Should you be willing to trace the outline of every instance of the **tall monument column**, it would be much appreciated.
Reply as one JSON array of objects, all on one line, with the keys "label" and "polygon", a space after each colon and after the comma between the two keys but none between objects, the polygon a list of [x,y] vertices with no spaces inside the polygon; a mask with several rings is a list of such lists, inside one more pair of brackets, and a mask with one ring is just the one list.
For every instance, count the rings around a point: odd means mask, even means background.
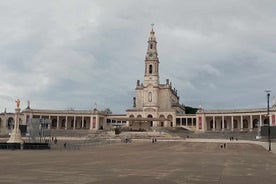
[{"label": "tall monument column", "polygon": [[9,143],[22,143],[25,141],[23,141],[21,136],[21,132],[19,128],[19,114],[21,109],[20,108],[20,100],[18,99],[14,102],[16,102],[15,115],[15,120],[14,129],[13,129],[10,137],[8,141],[6,142]]}]

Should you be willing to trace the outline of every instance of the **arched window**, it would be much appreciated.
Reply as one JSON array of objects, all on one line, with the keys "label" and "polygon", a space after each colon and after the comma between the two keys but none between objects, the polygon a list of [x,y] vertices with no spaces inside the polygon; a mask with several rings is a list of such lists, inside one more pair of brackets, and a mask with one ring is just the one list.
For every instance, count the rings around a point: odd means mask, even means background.
[{"label": "arched window", "polygon": [[150,49],[153,49],[153,44],[150,44]]},{"label": "arched window", "polygon": [[152,65],[149,65],[149,73],[152,74]]},{"label": "arched window", "polygon": [[152,102],[152,92],[149,92],[148,95],[148,101],[151,102]]}]

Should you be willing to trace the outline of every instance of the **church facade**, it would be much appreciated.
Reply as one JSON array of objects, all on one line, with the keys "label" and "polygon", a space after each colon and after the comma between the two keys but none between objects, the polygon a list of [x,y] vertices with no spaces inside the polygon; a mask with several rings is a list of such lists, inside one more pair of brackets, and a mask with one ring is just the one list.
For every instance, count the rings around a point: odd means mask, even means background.
[{"label": "church facade", "polygon": [[[177,90],[172,87],[172,83],[167,79],[165,84],[160,84],[159,79],[159,61],[157,49],[157,43],[154,30],[152,29],[150,33],[145,61],[144,81],[141,84],[139,79],[136,85],[136,97],[133,98],[133,108],[127,110],[127,117],[133,118],[133,121],[129,122],[128,126],[131,126],[135,129],[137,129],[137,124],[140,129],[154,127],[169,127],[176,126],[175,124],[176,114],[185,114],[185,106],[179,103],[179,97],[177,94]],[[152,121],[144,122],[140,120],[147,117],[148,119],[152,118]]]},{"label": "church facade", "polygon": [[[126,110],[126,114],[110,114],[106,112],[101,112],[96,109],[90,110],[58,110],[32,109],[29,103],[27,108],[21,111],[19,118],[19,124],[28,126],[32,119],[48,120],[47,128],[57,130],[62,129],[66,130],[73,129],[80,129],[94,131],[105,129],[109,130],[117,126],[127,127],[132,130],[151,130],[158,127],[181,127],[198,132],[215,131],[213,132],[234,131],[249,131],[258,130],[260,126],[266,125],[270,122],[270,126],[276,126],[276,106],[274,103],[270,109],[269,117],[266,108],[246,109],[218,110],[206,110],[200,107],[196,114],[185,114],[185,106],[180,103],[180,98],[177,93],[176,89],[172,87],[172,84],[168,78],[162,85],[159,80],[159,61],[157,49],[157,42],[154,31],[152,28],[147,44],[147,50],[144,64],[145,66],[143,82],[137,79],[136,86],[136,95],[133,99],[132,108]],[[7,113],[6,111],[0,114],[0,135],[6,135],[12,131],[15,119],[15,113]]]}]

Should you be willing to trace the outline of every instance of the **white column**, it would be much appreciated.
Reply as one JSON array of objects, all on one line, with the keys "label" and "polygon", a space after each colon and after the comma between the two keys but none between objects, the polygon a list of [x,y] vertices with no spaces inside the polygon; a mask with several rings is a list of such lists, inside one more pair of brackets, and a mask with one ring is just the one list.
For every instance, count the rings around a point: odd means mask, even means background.
[{"label": "white column", "polygon": [[234,118],[235,117],[231,116],[231,131],[234,131]]},{"label": "white column", "polygon": [[224,116],[222,116],[222,130],[223,132],[225,127],[224,126]]},{"label": "white column", "polygon": [[260,115],[259,126],[260,127],[263,125],[262,120],[262,115]]},{"label": "white column", "polygon": [[[48,127],[46,128],[51,129],[51,126],[53,125],[49,124],[48,123]],[[51,116],[49,116],[48,119],[51,120]]]},{"label": "white column", "polygon": [[57,116],[57,125],[56,129],[59,129],[59,116]]},{"label": "white column", "polygon": [[96,130],[99,130],[99,125],[100,117],[98,116],[96,116]]},{"label": "white column", "polygon": [[73,123],[73,129],[77,128],[76,127],[76,116],[74,116]]},{"label": "white column", "polygon": [[[90,130],[92,130],[93,129],[93,116],[90,116]],[[111,122],[111,123],[113,123]],[[111,120],[112,121],[112,120]]]},{"label": "white column", "polygon": [[185,126],[188,126],[188,122],[186,117],[185,120]]},{"label": "white column", "polygon": [[250,116],[250,131],[254,130],[253,129],[253,119],[251,114]]},{"label": "white column", "polygon": [[84,116],[82,116],[82,119],[81,128],[84,128]]},{"label": "white column", "polygon": [[240,126],[241,124],[240,131],[243,131],[243,116],[241,116],[241,121]]},{"label": "white column", "polygon": [[213,131],[215,131],[216,127],[215,116],[213,116]]},{"label": "white column", "polygon": [[68,127],[68,116],[66,116],[65,121],[65,129],[69,128]]}]

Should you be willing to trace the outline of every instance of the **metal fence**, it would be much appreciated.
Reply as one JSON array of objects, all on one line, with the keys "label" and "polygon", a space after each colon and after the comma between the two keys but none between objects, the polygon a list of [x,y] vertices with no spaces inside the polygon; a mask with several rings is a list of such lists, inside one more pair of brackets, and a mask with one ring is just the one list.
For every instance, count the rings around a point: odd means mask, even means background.
[{"label": "metal fence", "polygon": [[39,142],[45,142],[45,138],[47,137],[51,137],[51,131],[48,127],[51,125],[52,121],[49,119],[44,119],[34,118],[30,120],[30,121],[27,125],[27,135],[29,138],[29,142],[34,142],[32,143]]}]

